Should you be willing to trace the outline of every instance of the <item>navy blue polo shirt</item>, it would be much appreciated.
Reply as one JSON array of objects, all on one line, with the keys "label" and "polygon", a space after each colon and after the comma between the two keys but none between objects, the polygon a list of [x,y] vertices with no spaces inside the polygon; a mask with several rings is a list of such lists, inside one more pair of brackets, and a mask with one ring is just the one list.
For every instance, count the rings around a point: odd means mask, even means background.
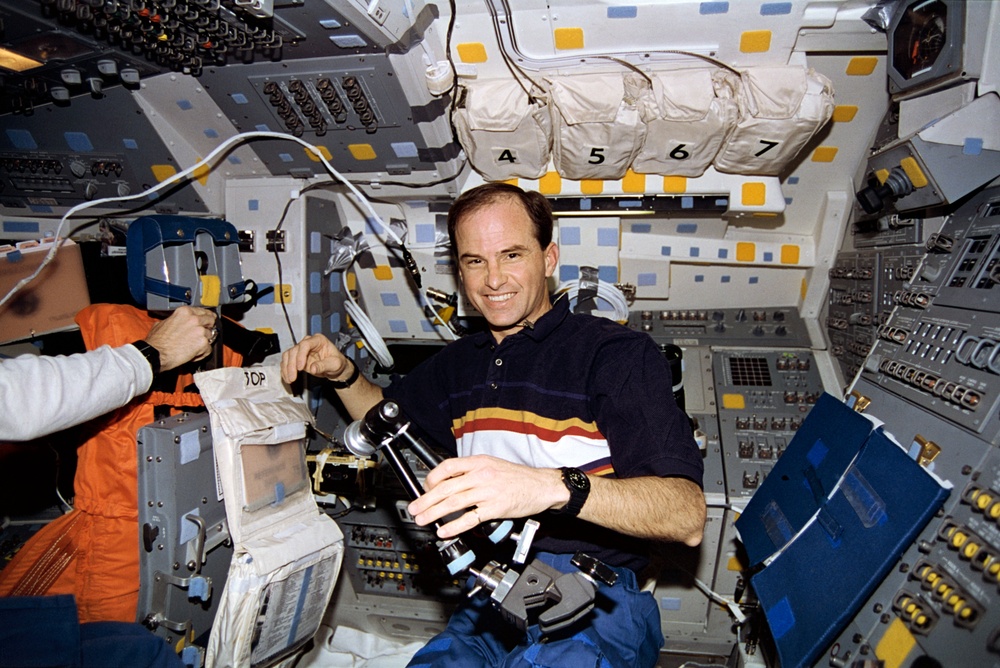
[{"label": "navy blue polo shirt", "polygon": [[[567,299],[560,299],[531,329],[525,328],[497,343],[490,332],[480,332],[454,342],[385,389],[384,396],[397,402],[422,434],[454,455],[487,454],[534,467],[574,466],[594,475],[622,478],[644,476],[685,477],[702,486],[703,461],[691,433],[689,421],[674,402],[668,362],[650,337],[602,317],[569,313]],[[646,565],[645,542],[572,518],[546,513],[538,518],[542,525],[533,544],[535,549],[559,553],[585,552],[612,565],[640,570]]]}]

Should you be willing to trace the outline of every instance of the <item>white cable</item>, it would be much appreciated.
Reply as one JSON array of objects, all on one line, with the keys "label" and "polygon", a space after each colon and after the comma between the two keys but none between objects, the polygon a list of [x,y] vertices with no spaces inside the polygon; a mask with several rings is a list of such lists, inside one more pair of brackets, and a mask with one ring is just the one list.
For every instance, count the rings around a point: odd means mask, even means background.
[{"label": "white cable", "polygon": [[348,300],[343,304],[354,325],[360,332],[365,343],[373,357],[386,369],[391,368],[395,363],[386,344],[369,318],[355,301],[349,290],[347,292]]},{"label": "white cable", "polygon": [[56,494],[58,498],[66,508],[64,514],[67,514],[73,511],[73,506],[65,499],[57,486],[55,490]]},{"label": "white cable", "polygon": [[99,205],[147,198],[149,195],[164,189],[188,176],[214,160],[216,156],[225,151],[234,144],[252,138],[270,138],[294,141],[309,149],[319,159],[326,169],[352,192],[366,211],[370,214],[370,220],[378,224],[391,240],[402,246],[403,242],[381,218],[362,193],[329,163],[319,148],[301,139],[288,134],[265,131],[251,131],[231,137],[218,146],[205,157],[191,166],[144,191],[130,195],[100,199],[82,203],[70,208],[62,217],[55,233],[56,242],[33,273],[19,281],[0,301],[0,307],[7,303],[12,296],[36,278],[53,259],[58,249],[66,240],[60,237],[68,219],[79,212]]},{"label": "white cable", "polygon": [[[597,297],[608,303],[613,307],[616,321],[623,322],[627,321],[629,317],[629,310],[627,302],[623,294],[619,289],[608,283],[602,280],[598,280]],[[565,293],[571,302],[577,299],[580,288],[580,280],[568,281],[560,285],[557,291],[557,295]]]}]

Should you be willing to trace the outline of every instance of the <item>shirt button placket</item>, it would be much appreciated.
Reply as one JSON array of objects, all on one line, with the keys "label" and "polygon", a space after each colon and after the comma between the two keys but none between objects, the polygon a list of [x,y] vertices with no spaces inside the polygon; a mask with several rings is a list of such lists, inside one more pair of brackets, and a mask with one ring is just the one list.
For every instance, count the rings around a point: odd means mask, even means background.
[{"label": "shirt button placket", "polygon": [[500,369],[503,364],[503,359],[498,357],[494,359],[494,364],[496,368],[495,372],[490,374],[493,379],[489,384],[490,388],[494,390],[498,390],[498,384],[495,379],[499,376]]}]

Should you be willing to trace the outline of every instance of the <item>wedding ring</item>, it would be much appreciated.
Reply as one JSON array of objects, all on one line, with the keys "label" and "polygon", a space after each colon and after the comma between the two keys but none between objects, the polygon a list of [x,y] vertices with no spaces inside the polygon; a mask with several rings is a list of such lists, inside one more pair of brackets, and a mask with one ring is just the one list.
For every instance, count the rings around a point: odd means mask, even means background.
[{"label": "wedding ring", "polygon": [[210,336],[208,340],[209,343],[212,344],[214,343],[218,336],[219,331],[217,327],[212,327]]}]

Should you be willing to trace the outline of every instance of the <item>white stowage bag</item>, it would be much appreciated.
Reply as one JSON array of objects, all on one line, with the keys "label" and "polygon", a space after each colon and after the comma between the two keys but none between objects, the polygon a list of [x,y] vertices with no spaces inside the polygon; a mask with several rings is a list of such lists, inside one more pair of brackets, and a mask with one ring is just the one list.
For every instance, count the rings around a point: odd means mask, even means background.
[{"label": "white stowage bag", "polygon": [[531,96],[513,79],[469,82],[464,87],[466,92],[463,106],[456,110],[453,119],[458,137],[473,167],[487,180],[505,180],[513,178],[535,179],[545,174],[549,165],[551,141],[551,123],[545,93],[533,90]]},{"label": "white stowage bag", "polygon": [[722,172],[759,175],[780,175],[812,137],[830,120],[834,106],[834,91],[830,80],[812,69],[793,66],[751,68],[742,72],[737,97],[739,108],[739,118],[726,146],[715,158],[714,167]]},{"label": "white stowage bag", "polygon": [[737,104],[735,98],[736,76],[723,70],[714,71],[698,69],[650,74],[653,83],[651,95],[642,99],[640,109],[647,128],[644,143],[632,165],[633,170],[640,173],[692,177],[700,177],[712,163],[735,124],[737,117]]},{"label": "white stowage bag", "polygon": [[565,178],[574,179],[617,180],[623,177],[642,144],[646,129],[639,112],[639,99],[650,92],[649,83],[637,72],[565,76],[547,79],[550,88],[553,135],[553,162],[558,173]]},{"label": "white stowage bag", "polygon": [[313,419],[304,402],[291,394],[281,380],[279,366],[219,369],[195,374],[195,380],[210,412],[219,483],[224,497],[230,535],[234,543],[234,555],[209,640],[206,661],[207,668],[270,666],[289,658],[316,634],[339,573],[343,552],[343,536],[337,524],[318,510],[311,492],[304,450],[306,426]]}]

